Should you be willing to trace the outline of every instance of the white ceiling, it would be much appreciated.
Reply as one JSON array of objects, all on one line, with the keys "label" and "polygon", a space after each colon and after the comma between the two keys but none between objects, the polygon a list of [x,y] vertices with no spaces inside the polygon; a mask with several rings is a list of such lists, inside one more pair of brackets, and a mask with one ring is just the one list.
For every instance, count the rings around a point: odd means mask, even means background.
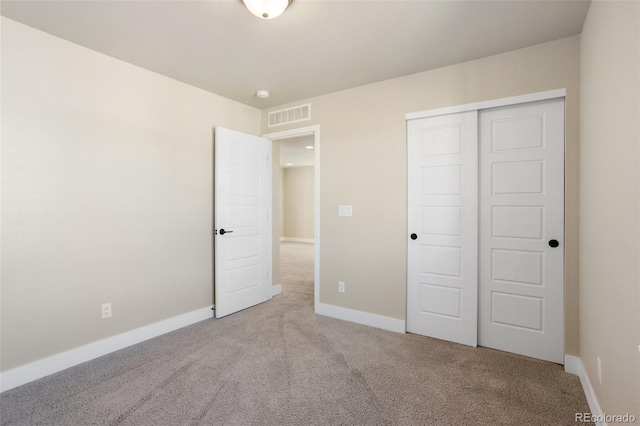
[{"label": "white ceiling", "polygon": [[[284,168],[292,167],[313,166],[315,162],[315,149],[307,149],[306,146],[314,146],[314,138],[313,134],[308,136],[304,136],[280,140],[280,166]],[[291,163],[291,165],[287,165],[287,163]]]},{"label": "white ceiling", "polygon": [[[114,57],[246,104],[265,108],[340,90],[504,52],[580,33],[589,5],[588,0],[566,1],[382,1],[296,0],[281,17],[271,20],[260,20],[249,13],[240,0],[194,1],[98,1],[4,1],[1,12],[4,16]],[[268,89],[272,93],[270,99],[260,100],[254,96],[256,89]]]}]

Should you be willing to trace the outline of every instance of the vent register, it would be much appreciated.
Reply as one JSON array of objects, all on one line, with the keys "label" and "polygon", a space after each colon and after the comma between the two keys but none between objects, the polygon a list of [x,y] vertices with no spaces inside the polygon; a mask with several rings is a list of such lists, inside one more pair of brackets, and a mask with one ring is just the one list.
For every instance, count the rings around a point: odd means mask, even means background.
[{"label": "vent register", "polygon": [[268,127],[274,127],[297,122],[306,121],[311,119],[311,104],[305,104],[285,109],[274,111],[268,113]]}]

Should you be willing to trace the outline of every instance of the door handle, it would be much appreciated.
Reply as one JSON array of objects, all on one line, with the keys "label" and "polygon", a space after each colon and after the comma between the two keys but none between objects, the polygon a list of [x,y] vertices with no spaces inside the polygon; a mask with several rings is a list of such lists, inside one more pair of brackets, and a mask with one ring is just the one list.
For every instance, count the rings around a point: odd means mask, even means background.
[{"label": "door handle", "polygon": [[220,229],[220,235],[224,235],[226,233],[231,233],[234,231],[225,231],[224,229]]},{"label": "door handle", "polygon": [[410,237],[412,240],[416,240],[417,238],[417,234],[413,233],[410,235]]},{"label": "door handle", "polygon": [[559,246],[559,242],[557,240],[553,239],[551,240],[550,240],[548,244],[549,244],[550,247],[555,248]]}]

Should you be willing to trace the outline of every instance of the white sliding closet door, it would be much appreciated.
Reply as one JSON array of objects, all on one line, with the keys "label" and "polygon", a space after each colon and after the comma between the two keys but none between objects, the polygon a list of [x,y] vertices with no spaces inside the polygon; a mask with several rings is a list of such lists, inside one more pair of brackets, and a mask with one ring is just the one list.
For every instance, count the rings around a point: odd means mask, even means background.
[{"label": "white sliding closet door", "polygon": [[485,346],[559,363],[564,363],[563,273],[564,243],[564,97],[547,100],[412,119],[407,122],[408,154],[408,246],[407,331],[464,344]]},{"label": "white sliding closet door", "polygon": [[477,111],[414,120],[408,121],[408,224],[410,237],[408,245],[407,331],[473,346],[477,345],[477,280],[478,192]]},{"label": "white sliding closet door", "polygon": [[564,363],[563,332],[564,160],[564,99],[523,104],[480,111],[480,275],[479,344],[485,346],[559,363]]}]

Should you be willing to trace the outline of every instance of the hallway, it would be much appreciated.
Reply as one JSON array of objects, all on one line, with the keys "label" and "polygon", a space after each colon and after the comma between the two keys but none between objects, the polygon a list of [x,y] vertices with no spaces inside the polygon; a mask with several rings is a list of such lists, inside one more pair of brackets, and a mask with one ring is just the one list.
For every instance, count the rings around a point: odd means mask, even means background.
[{"label": "hallway", "polygon": [[314,244],[293,242],[280,242],[280,263],[281,285],[283,293],[294,292],[310,295],[314,295]]}]

